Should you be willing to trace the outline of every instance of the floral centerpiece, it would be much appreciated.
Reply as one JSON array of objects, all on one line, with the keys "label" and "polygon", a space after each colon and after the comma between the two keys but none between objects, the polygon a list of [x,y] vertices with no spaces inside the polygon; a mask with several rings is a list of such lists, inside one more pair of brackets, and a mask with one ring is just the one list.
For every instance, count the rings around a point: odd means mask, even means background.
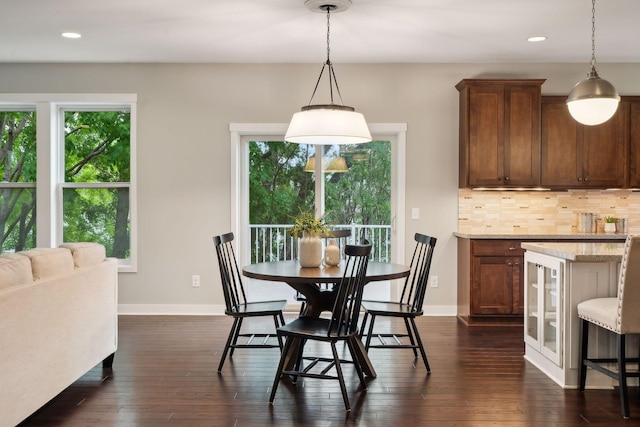
[{"label": "floral centerpiece", "polygon": [[299,237],[299,246],[298,250],[299,260],[301,267],[319,267],[322,263],[323,256],[322,251],[322,241],[319,237],[329,235],[329,229],[322,219],[317,219],[312,213],[308,212],[300,211],[300,214],[294,218],[294,226],[290,229],[290,233],[295,237]]}]

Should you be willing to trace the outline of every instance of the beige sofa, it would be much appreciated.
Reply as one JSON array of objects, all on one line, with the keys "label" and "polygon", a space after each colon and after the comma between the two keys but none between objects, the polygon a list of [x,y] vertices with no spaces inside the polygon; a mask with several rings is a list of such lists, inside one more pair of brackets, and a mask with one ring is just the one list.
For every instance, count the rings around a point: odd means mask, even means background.
[{"label": "beige sofa", "polygon": [[111,367],[117,346],[117,260],[105,257],[105,247],[95,243],[67,243],[58,248],[43,248],[11,254],[0,255],[0,427],[14,426],[26,418],[102,361],[104,367]]}]

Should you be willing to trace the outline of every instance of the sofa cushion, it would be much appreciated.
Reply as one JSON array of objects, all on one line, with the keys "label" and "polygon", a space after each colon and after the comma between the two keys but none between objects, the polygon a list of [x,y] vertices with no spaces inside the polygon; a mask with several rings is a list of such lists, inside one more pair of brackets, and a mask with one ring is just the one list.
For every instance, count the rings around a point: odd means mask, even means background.
[{"label": "sofa cushion", "polygon": [[37,248],[27,251],[19,252],[19,254],[26,256],[31,259],[31,264],[33,279],[36,280],[52,276],[70,272],[74,270],[74,263],[72,255],[69,249],[63,248]]},{"label": "sofa cushion", "polygon": [[0,257],[0,289],[21,284],[33,282],[33,277],[30,259],[20,254],[2,254]]},{"label": "sofa cushion", "polygon": [[106,257],[106,252],[105,248],[102,244],[91,242],[74,242],[72,243],[65,243],[60,246],[62,248],[70,249],[73,257],[75,268],[94,265],[104,261]]}]

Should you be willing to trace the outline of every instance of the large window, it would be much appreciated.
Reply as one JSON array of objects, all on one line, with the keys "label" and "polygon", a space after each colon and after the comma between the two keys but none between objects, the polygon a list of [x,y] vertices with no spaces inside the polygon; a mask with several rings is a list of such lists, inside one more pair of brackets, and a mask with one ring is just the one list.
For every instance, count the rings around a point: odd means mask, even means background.
[{"label": "large window", "polygon": [[[390,263],[391,250],[391,141],[374,141],[365,144],[332,146],[328,145],[311,146],[280,141],[249,141],[249,217],[251,262],[258,262],[295,259],[297,251],[295,239],[287,231],[293,222],[293,217],[302,211],[312,213],[322,217],[331,228],[351,230],[351,237],[346,240],[349,244],[367,239],[372,245],[372,260]],[[368,298],[389,298],[389,282],[367,286]],[[274,294],[275,285],[268,289],[261,285],[250,283],[247,289],[251,296],[260,295],[263,299]],[[293,293],[285,286],[284,291],[278,290],[278,298],[293,298]]]},{"label": "large window", "polygon": [[63,110],[65,144],[64,150],[63,219],[63,241],[92,241],[104,244],[109,255],[120,259],[130,258],[130,211],[129,206],[130,170],[130,113],[128,109],[88,111]]},{"label": "large window", "polygon": [[[292,224],[292,216],[301,210],[323,215],[327,223],[337,228],[348,228],[352,230],[351,242],[359,241],[363,236],[374,245],[373,260],[385,262],[398,262],[404,258],[404,224],[395,220],[404,216],[404,186],[403,169],[406,124],[370,125],[374,139],[372,143],[349,146],[310,146],[286,143],[282,140],[286,125],[232,125],[232,175],[235,182],[232,203],[232,229],[236,234],[241,264],[296,258],[296,242],[286,231]],[[253,286],[249,283],[250,298],[260,298],[263,291],[273,297],[292,299],[294,294],[287,285]],[[377,291],[386,299],[396,288],[385,283]],[[369,286],[367,292],[374,291],[375,286]]]},{"label": "large window", "polygon": [[[121,271],[136,271],[135,237],[135,96],[129,95],[54,95],[50,101],[41,101],[46,95],[38,96],[29,108],[10,108],[12,95],[1,95],[0,100],[3,104],[2,139],[0,143],[0,171],[3,175],[0,185],[0,223],[3,227],[1,252],[14,252],[40,246],[56,246],[65,241],[92,241],[105,244],[108,256],[119,258]],[[18,100],[23,103],[31,96],[25,95]]]},{"label": "large window", "polygon": [[[257,262],[292,259],[296,256],[293,240],[285,231],[292,224],[294,216],[301,212],[309,212],[322,217],[331,228],[352,230],[351,243],[367,239],[373,244],[373,260],[390,263],[391,253],[391,143],[387,141],[375,141],[365,144],[333,146],[311,146],[280,141],[263,141],[249,141],[249,215],[251,231],[251,262]],[[316,179],[321,176],[322,183]]]},{"label": "large window", "polygon": [[0,252],[31,249],[36,245],[35,231],[36,177],[36,116],[35,111],[8,108],[0,112],[0,232]]}]

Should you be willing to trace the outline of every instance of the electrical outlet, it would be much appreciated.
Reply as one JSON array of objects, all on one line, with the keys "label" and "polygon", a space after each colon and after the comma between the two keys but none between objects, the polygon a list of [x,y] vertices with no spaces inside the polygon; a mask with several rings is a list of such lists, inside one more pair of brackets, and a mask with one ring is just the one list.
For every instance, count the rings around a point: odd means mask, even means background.
[{"label": "electrical outlet", "polygon": [[192,287],[200,287],[200,275],[192,275]]},{"label": "electrical outlet", "polygon": [[439,285],[438,280],[438,276],[431,276],[431,287],[434,288],[438,288]]}]

